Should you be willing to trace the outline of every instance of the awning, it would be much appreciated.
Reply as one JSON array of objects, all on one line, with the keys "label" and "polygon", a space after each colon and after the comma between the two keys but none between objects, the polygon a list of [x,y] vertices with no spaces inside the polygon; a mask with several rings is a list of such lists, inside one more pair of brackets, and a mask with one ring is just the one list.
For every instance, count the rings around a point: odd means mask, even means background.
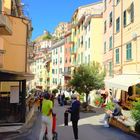
[{"label": "awning", "polygon": [[0,79],[1,81],[12,80],[33,80],[34,78],[34,74],[29,73],[25,72],[20,72],[10,71],[4,70],[0,70]]},{"label": "awning", "polygon": [[137,84],[140,83],[140,73],[139,75],[137,74],[122,74],[124,75],[119,75],[114,77],[114,78],[107,80],[105,80],[105,86],[109,88],[117,88],[125,91],[129,91],[128,90],[129,87]]}]

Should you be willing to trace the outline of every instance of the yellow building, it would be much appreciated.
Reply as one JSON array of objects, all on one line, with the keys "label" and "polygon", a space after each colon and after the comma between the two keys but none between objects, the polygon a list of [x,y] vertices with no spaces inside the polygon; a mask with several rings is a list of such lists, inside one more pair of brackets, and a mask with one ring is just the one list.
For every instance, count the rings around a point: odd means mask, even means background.
[{"label": "yellow building", "polygon": [[29,79],[33,78],[33,75],[29,74],[27,70],[27,53],[28,41],[31,29],[31,25],[30,20],[29,20],[25,17],[24,16],[22,12],[22,7],[20,1],[14,0],[0,0],[0,97],[1,103],[0,114],[2,114],[0,117],[1,122],[7,123],[20,122],[25,122],[25,118],[26,108],[25,104],[26,88],[26,80]]},{"label": "yellow building", "polygon": [[95,3],[79,7],[75,12],[72,17],[72,27],[71,42],[72,40],[71,47],[71,52],[72,66],[77,66],[84,63],[89,63],[95,61],[102,63],[102,48],[103,34],[102,36],[103,30],[103,17],[102,19],[103,4],[102,2],[99,2]]},{"label": "yellow building", "polygon": [[140,97],[140,89],[139,91],[140,83],[140,54],[140,47],[139,49],[140,41],[140,15],[139,8],[140,2],[139,0],[135,0],[131,1],[132,0],[124,1],[126,0],[121,0],[119,1],[113,1],[114,3],[114,22],[113,27],[114,25],[114,30],[113,35],[114,33],[113,52],[113,61],[114,65],[113,66],[114,78],[106,81],[106,85],[111,88],[117,89],[121,89],[122,90],[121,99],[126,105],[128,101],[126,100],[127,93],[130,99],[131,98]]}]

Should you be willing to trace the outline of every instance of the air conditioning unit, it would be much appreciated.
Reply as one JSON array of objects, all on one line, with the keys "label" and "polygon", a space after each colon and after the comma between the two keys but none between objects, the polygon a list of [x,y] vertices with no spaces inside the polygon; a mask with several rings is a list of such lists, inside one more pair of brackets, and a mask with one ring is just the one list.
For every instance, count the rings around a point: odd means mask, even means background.
[{"label": "air conditioning unit", "polygon": [[135,40],[137,39],[137,33],[133,32],[135,33],[132,33],[132,39]]}]

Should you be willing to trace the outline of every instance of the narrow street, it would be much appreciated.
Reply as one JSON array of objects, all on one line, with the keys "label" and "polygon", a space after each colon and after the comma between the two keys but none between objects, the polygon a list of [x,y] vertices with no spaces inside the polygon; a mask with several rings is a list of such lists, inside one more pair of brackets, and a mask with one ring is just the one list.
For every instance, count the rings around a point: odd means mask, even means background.
[{"label": "narrow street", "polygon": [[[92,139],[99,140],[136,140],[138,139],[131,136],[126,134],[120,130],[113,127],[108,128],[104,128],[99,122],[99,119],[101,119],[103,115],[104,114],[100,111],[96,109],[96,113],[82,113],[80,114],[81,118],[79,122],[79,140],[94,140]],[[55,111],[57,115],[57,126],[58,140],[73,140],[73,134],[71,124],[71,122],[69,122],[69,126],[64,126],[63,121],[63,116],[65,108],[69,107],[68,106],[62,107],[58,106],[57,102],[55,105],[54,113]],[[39,112],[36,122],[34,124],[32,129],[28,131],[28,133],[18,136],[12,140],[38,140],[39,135],[41,126],[41,116]],[[10,140],[11,140],[11,138],[9,139]]]}]

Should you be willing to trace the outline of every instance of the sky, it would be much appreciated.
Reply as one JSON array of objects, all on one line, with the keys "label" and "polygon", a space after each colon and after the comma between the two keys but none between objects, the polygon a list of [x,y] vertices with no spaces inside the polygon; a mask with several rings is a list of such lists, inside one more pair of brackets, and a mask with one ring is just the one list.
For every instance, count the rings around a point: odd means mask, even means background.
[{"label": "sky", "polygon": [[22,3],[24,3],[24,12],[26,16],[29,16],[32,21],[33,30],[32,35],[32,40],[33,40],[40,35],[44,33],[42,32],[45,30],[47,30],[52,33],[57,25],[61,22],[70,22],[71,20],[71,18],[75,10],[80,6],[86,5],[89,4],[100,1],[102,0],[22,0]]}]

